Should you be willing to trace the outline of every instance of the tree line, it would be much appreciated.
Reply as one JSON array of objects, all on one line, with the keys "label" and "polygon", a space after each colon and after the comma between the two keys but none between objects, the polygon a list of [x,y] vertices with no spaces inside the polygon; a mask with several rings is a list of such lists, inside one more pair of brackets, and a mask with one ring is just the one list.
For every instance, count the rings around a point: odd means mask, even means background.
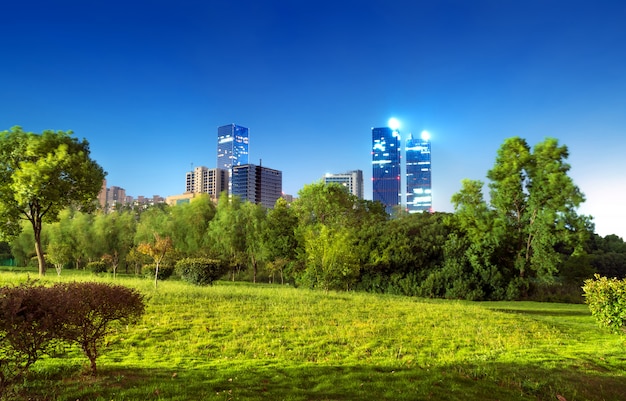
[{"label": "tree line", "polygon": [[[44,273],[48,262],[60,273],[64,267],[85,268],[90,261],[116,272],[150,273],[156,279],[171,274],[177,261],[186,258],[206,258],[227,267],[229,279],[286,283],[325,290],[357,290],[421,296],[469,299],[518,299],[536,295],[539,290],[558,293],[569,282],[579,300],[581,282],[597,273],[620,277],[625,274],[626,252],[622,238],[595,236],[591,217],[576,212],[585,197],[569,176],[568,148],[550,137],[531,148],[522,137],[507,138],[498,151],[493,168],[487,172],[488,184],[477,180],[463,180],[461,190],[452,197],[454,213],[408,214],[399,209],[390,217],[380,203],[356,198],[338,184],[313,183],[305,186],[291,204],[280,198],[272,210],[222,194],[216,203],[205,196],[177,206],[158,205],[147,210],[120,210],[113,213],[91,213],[87,200],[100,190],[95,184],[105,173],[89,157],[88,145],[63,132],[35,135],[17,128],[3,132],[0,142],[2,186],[0,202],[1,232],[11,234],[11,253],[24,265],[36,254],[40,273]],[[59,181],[59,187],[83,186],[65,193],[49,189]],[[482,190],[489,188],[488,200]]]}]

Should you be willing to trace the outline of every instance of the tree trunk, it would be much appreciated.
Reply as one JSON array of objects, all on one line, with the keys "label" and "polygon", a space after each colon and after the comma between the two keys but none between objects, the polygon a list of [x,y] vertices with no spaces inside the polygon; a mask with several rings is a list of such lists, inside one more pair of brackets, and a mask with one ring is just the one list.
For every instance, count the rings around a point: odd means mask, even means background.
[{"label": "tree trunk", "polygon": [[39,275],[44,276],[46,272],[46,266],[43,251],[41,244],[41,237],[42,225],[41,218],[37,218],[35,215],[31,221],[33,227],[35,243],[35,249],[37,257],[38,263]]}]

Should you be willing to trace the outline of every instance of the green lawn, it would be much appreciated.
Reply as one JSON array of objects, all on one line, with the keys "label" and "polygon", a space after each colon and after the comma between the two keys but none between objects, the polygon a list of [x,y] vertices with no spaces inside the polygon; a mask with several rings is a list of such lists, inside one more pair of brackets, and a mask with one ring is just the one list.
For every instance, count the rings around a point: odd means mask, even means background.
[{"label": "green lawn", "polygon": [[[147,313],[139,324],[120,328],[108,341],[105,352],[98,360],[100,374],[94,378],[85,374],[87,361],[77,349],[67,349],[60,355],[37,362],[23,392],[33,399],[58,400],[477,400],[556,400],[559,395],[567,400],[623,400],[626,396],[626,338],[610,334],[598,327],[584,305],[548,304],[525,302],[474,303],[352,293],[320,292],[277,286],[221,282],[205,289],[177,281],[160,282],[157,291],[150,280],[119,277],[115,282],[140,289],[147,297]],[[26,279],[26,273],[0,272],[0,286]],[[65,271],[61,280],[113,280]],[[52,270],[46,280],[59,280]]]}]

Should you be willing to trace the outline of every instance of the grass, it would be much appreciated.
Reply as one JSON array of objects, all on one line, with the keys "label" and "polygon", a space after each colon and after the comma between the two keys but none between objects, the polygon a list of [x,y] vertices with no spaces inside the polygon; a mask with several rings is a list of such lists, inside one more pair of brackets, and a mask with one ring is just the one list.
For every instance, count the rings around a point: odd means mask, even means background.
[{"label": "grass", "polygon": [[[475,303],[353,293],[318,292],[278,286],[220,282],[212,287],[197,287],[178,281],[164,281],[156,291],[151,280],[119,277],[115,282],[140,289],[147,297],[147,312],[139,324],[118,329],[108,340],[105,351],[98,361],[100,372],[95,378],[85,374],[87,361],[77,349],[63,350],[58,356],[37,362],[22,394],[34,400],[459,400],[556,400],[558,395],[567,400],[622,400],[626,391],[626,340],[599,329],[585,305],[549,304],[526,302],[493,302]],[[45,280],[94,280],[94,276],[67,270],[60,279],[53,274]],[[0,285],[24,280],[27,274],[20,272],[2,272],[0,276]],[[103,276],[97,280],[113,281]]]}]

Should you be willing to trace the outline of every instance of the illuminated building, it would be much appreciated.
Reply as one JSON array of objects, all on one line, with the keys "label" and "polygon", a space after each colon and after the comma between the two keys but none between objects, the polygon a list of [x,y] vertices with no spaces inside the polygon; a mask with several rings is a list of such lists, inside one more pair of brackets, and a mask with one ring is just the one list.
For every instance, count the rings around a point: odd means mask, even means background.
[{"label": "illuminated building", "polygon": [[232,195],[256,204],[260,204],[267,208],[273,208],[276,202],[282,195],[282,172],[278,170],[246,163],[245,165],[233,166],[231,180]]},{"label": "illuminated building", "polygon": [[372,171],[373,201],[379,201],[384,205],[387,212],[391,213],[394,207],[400,204],[401,188],[401,182],[400,171],[401,161],[400,136],[396,122],[393,118],[390,122],[390,127],[376,128],[372,128]]},{"label": "illuminated building", "polygon": [[[249,133],[249,129],[235,124],[226,125],[218,127],[217,162],[217,168],[225,170],[232,176],[232,167],[242,165],[248,164],[248,155]],[[229,182],[229,193],[231,192]]]},{"label": "illuminated building", "polygon": [[405,151],[406,165],[406,185],[407,201],[406,208],[409,213],[424,212],[432,212],[432,206],[431,167],[431,147],[430,136],[425,130],[419,137],[414,138],[411,133],[406,141]]},{"label": "illuminated building", "polygon": [[324,184],[337,183],[345,187],[348,191],[350,193],[356,196],[360,199],[364,199],[363,180],[363,174],[362,170],[355,170],[344,173],[338,174],[326,174],[324,178]]}]

